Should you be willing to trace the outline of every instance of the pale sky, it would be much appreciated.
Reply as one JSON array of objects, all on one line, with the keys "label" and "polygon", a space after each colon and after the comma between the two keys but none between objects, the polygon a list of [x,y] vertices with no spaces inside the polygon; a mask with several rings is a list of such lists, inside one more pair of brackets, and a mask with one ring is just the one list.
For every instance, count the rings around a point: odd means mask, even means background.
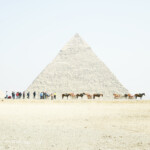
[{"label": "pale sky", "polygon": [[0,0],[0,89],[4,92],[7,90],[11,92],[12,90],[17,91],[22,91],[26,89],[43,69],[55,58],[59,51],[70,39],[77,32],[91,47],[94,52],[107,66],[115,75],[122,84],[129,90],[131,94],[142,92],[145,92],[147,96],[145,98],[150,99],[150,22],[150,0],[40,0],[26,0],[22,1],[18,0]]}]

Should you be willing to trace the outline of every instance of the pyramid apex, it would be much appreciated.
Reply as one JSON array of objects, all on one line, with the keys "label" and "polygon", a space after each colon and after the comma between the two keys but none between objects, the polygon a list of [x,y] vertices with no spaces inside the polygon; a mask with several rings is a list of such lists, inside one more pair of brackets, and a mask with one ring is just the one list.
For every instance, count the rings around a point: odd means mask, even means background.
[{"label": "pyramid apex", "polygon": [[78,33],[76,33],[65,45],[61,50],[61,53],[63,51],[64,52],[68,52],[66,51],[71,52],[69,51],[79,52],[80,50],[80,53],[83,49],[86,50],[88,49],[89,51],[89,45],[82,39]]},{"label": "pyramid apex", "polygon": [[73,36],[75,37],[79,37],[81,36],[77,33]]},{"label": "pyramid apex", "polygon": [[66,44],[63,48],[65,50],[67,50],[71,48],[79,47],[79,45],[83,47],[86,46],[84,47],[89,47],[87,43],[82,39],[78,33],[76,33]]}]

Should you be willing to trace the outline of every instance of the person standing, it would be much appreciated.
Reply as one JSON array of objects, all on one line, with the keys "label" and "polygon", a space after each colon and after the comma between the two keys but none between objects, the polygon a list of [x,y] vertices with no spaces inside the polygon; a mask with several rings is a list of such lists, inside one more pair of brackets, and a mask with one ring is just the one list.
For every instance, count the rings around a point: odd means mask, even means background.
[{"label": "person standing", "polygon": [[25,99],[25,90],[23,93],[23,99]]},{"label": "person standing", "polygon": [[56,99],[56,91],[54,94],[54,99]]},{"label": "person standing", "polygon": [[13,92],[14,98],[15,100],[15,92]]},{"label": "person standing", "polygon": [[43,95],[44,99],[46,99],[46,93],[45,91]]},{"label": "person standing", "polygon": [[45,99],[45,92],[43,92],[43,99]]},{"label": "person standing", "polygon": [[14,100],[13,92],[12,90],[12,97]]},{"label": "person standing", "polygon": [[40,95],[40,99],[43,99],[43,92],[41,92]]},{"label": "person standing", "polygon": [[12,90],[12,98],[15,99],[15,94]]},{"label": "person standing", "polygon": [[53,94],[51,92],[51,100],[53,100]]},{"label": "person standing", "polygon": [[34,90],[33,95],[34,100],[36,96],[36,92]]},{"label": "person standing", "polygon": [[29,100],[30,96],[30,92],[27,93],[27,97]]},{"label": "person standing", "polygon": [[19,96],[19,92],[16,93],[16,97],[18,100]]},{"label": "person standing", "polygon": [[4,98],[8,99],[8,91],[6,91],[6,97]]},{"label": "person standing", "polygon": [[21,91],[20,93],[19,91],[19,99],[21,99],[22,95]]}]

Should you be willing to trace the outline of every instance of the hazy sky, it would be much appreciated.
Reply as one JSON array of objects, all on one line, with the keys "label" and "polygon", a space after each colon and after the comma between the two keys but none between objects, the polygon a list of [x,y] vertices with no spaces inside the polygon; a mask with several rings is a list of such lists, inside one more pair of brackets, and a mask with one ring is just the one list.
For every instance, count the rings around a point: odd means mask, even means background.
[{"label": "hazy sky", "polygon": [[148,98],[150,98],[150,0],[26,0],[22,1],[18,0],[0,0],[0,89],[4,92],[7,90],[21,91],[26,89],[43,69],[52,61],[61,49],[75,33],[79,33],[82,38],[89,44],[97,55],[108,67],[116,76],[118,79],[132,94],[140,92],[145,92]]}]

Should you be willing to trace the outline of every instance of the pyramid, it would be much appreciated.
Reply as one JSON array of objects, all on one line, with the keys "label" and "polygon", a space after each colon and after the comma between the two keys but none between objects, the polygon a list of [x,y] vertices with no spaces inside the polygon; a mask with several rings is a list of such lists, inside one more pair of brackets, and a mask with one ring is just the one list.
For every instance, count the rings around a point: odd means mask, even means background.
[{"label": "pyramid", "polygon": [[128,90],[119,82],[115,76],[106,66],[94,53],[89,45],[77,34],[75,34],[75,35],[60,51],[56,57],[39,75],[28,88],[29,89],[26,90],[31,92],[35,91],[39,94],[41,92],[53,93],[56,92],[57,96],[61,96],[62,93],[91,93],[89,94],[97,93],[101,93],[106,97],[113,97],[113,93],[123,94],[128,93]]}]

